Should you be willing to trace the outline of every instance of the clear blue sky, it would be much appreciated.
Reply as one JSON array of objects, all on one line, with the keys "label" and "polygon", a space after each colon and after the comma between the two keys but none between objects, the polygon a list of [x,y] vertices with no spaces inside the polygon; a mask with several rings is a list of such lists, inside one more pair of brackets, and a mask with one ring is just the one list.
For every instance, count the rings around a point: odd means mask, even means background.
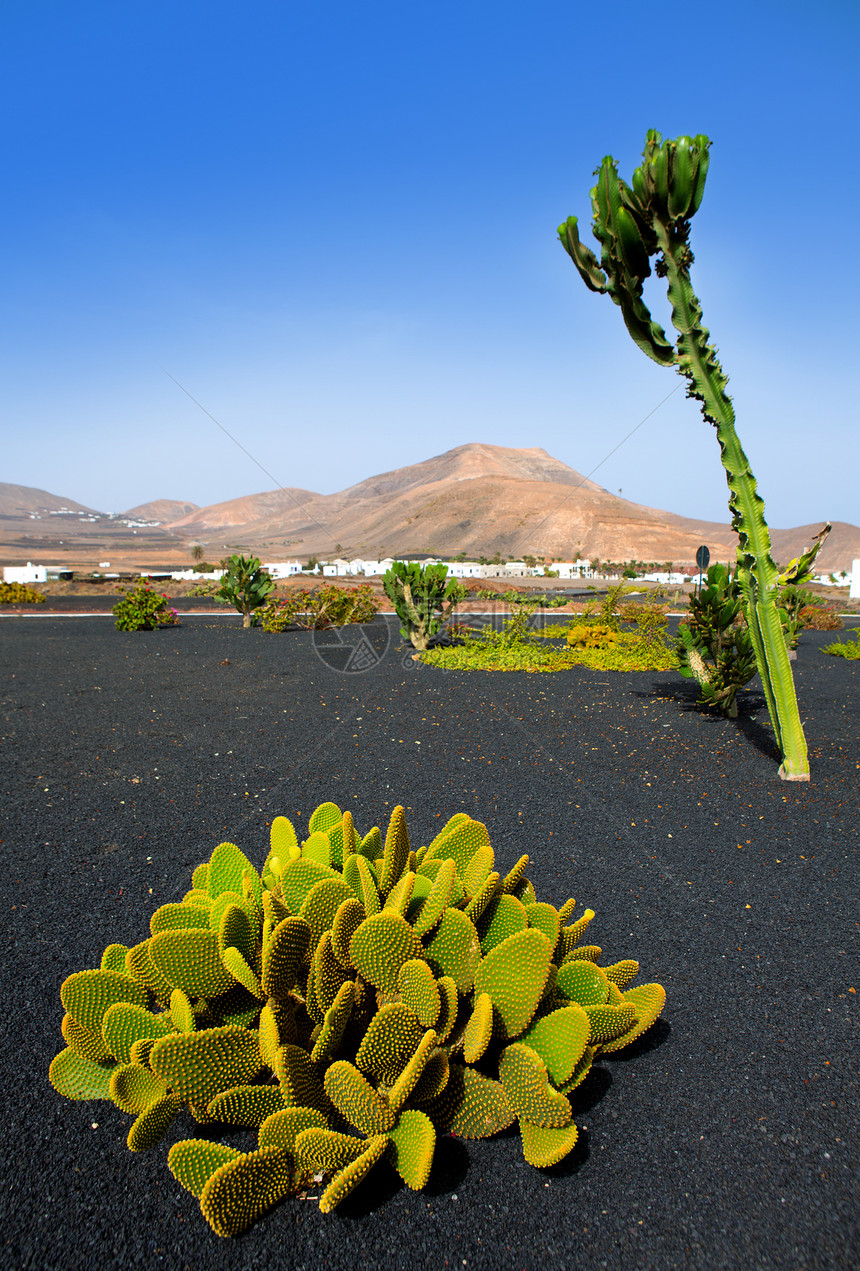
[{"label": "clear blue sky", "polygon": [[[570,213],[587,219],[593,168],[609,152],[629,179],[649,126],[668,136],[705,131],[714,140],[708,188],[693,225],[694,283],[732,385],[740,431],[774,527],[838,518],[860,524],[858,397],[858,90],[860,10],[856,0],[752,0],[666,5],[443,0],[433,5],[156,0],[139,3],[6,0],[0,18],[3,110],[2,481],[38,486],[109,512],[164,496],[207,504],[274,485],[165,375],[172,374],[283,484],[327,492],[470,441],[541,447],[586,474],[680,381],[638,352],[610,300],[588,293],[556,240],[555,226]],[[715,437],[681,389],[593,476],[628,499],[692,516],[727,521],[725,483]]]}]

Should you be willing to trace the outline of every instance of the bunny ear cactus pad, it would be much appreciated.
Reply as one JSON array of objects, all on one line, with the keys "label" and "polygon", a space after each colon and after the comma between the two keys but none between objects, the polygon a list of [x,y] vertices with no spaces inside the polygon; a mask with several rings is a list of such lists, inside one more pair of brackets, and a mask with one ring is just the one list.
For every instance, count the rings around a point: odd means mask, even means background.
[{"label": "bunny ear cactus pad", "polygon": [[518,1120],[526,1162],[544,1168],[564,1159],[578,1141],[567,1096],[586,1079],[595,1060],[633,1043],[658,1018],[666,998],[661,985],[635,985],[639,964],[628,957],[602,968],[600,946],[578,944],[594,913],[587,909],[575,922],[573,900],[558,908],[537,899],[524,854],[501,876],[485,826],[463,813],[455,814],[428,846],[412,851],[402,805],[394,808],[384,840],[376,828],[360,840],[349,815],[326,803],[312,814],[308,840],[301,846],[290,822],[279,816],[272,822],[269,853],[260,875],[237,845],[224,842],[193,873],[194,886],[180,904],[161,905],[151,916],[149,937],[135,945],[109,944],[99,969],[76,972],[62,984],[64,1050],[51,1062],[49,1078],[57,1092],[71,1099],[104,1099],[133,1119],[126,1142],[132,1152],[150,1149],[160,1142],[183,1107],[200,1123],[256,1130],[257,1150],[245,1151],[204,1139],[185,1139],[170,1149],[167,1163],[180,1183],[200,1199],[202,1212],[218,1235],[235,1236],[281,1199],[310,1185],[314,1172],[331,1176],[319,1199],[322,1212],[333,1210],[384,1157],[413,1190],[427,1185],[439,1134],[479,1139],[501,1132]]}]

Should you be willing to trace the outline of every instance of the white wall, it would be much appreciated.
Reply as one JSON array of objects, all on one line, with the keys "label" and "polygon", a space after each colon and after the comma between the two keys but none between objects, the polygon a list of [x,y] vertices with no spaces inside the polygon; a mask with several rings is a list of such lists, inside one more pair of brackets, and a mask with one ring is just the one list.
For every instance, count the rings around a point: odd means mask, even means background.
[{"label": "white wall", "polygon": [[25,567],[3,567],[3,580],[8,583],[16,583],[47,582],[47,567],[35,565],[29,562]]},{"label": "white wall", "polygon": [[854,559],[852,565],[851,580],[849,590],[849,596],[852,600],[860,598],[860,559]]}]

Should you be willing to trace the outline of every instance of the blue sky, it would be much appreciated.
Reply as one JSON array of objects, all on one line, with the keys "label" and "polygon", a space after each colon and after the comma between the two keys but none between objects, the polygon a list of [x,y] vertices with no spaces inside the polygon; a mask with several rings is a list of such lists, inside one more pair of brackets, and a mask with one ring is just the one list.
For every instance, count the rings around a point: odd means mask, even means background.
[{"label": "blue sky", "polygon": [[593,170],[606,152],[629,179],[650,126],[667,136],[705,131],[713,140],[708,188],[693,225],[694,283],[732,386],[740,432],[774,527],[834,519],[859,523],[857,347],[859,9],[855,0],[699,3],[677,6],[476,2],[328,4],[153,1],[133,4],[6,0],[0,19],[3,140],[2,435],[0,480],[43,488],[114,513],[160,496],[210,503],[273,487],[271,482],[164,373],[175,376],[282,484],[327,492],[468,442],[540,447],[633,501],[697,517],[727,521],[725,481],[713,432],[680,389],[601,466],[601,461],[680,381],[637,351],[610,300],[588,293],[556,240],[555,226],[570,213],[587,219]]}]

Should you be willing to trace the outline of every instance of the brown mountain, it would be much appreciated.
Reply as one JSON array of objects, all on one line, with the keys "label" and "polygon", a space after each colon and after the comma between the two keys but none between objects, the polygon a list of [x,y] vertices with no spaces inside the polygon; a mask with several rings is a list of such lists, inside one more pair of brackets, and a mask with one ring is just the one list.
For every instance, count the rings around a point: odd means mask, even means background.
[{"label": "brown mountain", "polygon": [[[148,563],[187,561],[191,543],[202,542],[208,559],[218,560],[228,551],[251,550],[268,560],[335,556],[375,558],[415,554],[522,557],[523,553],[566,560],[578,551],[587,557],[617,560],[673,561],[677,565],[692,564],[699,544],[707,543],[713,560],[733,559],[737,544],[729,525],[688,519],[618,498],[539,448],[517,449],[469,443],[427,460],[369,478],[339,493],[324,495],[296,487],[260,493],[201,508],[171,500],[157,500],[112,519],[66,501],[54,500],[69,511],[50,516],[43,501],[55,497],[23,487],[0,487],[0,550],[34,558],[36,531],[61,532],[64,541],[92,549],[98,539],[100,553]],[[824,571],[850,569],[852,560],[860,557],[860,527],[837,522],[818,559]],[[772,531],[775,558],[784,562],[800,554],[820,525]],[[26,518],[27,495],[43,502],[40,523]],[[160,520],[153,529],[129,529],[125,520]],[[14,526],[21,531],[13,550]],[[16,508],[10,520],[7,504]]]}]

